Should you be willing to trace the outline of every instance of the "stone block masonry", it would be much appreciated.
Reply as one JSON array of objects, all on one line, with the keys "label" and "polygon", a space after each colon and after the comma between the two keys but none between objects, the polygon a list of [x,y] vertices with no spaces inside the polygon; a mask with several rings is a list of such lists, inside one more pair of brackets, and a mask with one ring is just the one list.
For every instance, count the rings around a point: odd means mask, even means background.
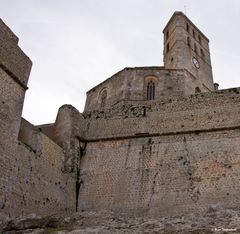
[{"label": "stone block masonry", "polygon": [[79,198],[80,210],[93,209],[100,210],[106,207],[116,211],[127,212],[131,214],[168,216],[194,212],[200,213],[206,211],[209,207],[219,205],[223,207],[239,207],[239,191],[238,187],[240,160],[240,149],[238,144],[240,135],[240,120],[239,115],[240,95],[240,89],[230,89],[216,92],[200,94],[184,97],[177,97],[153,102],[124,102],[108,110],[100,112],[85,113],[89,119],[89,127],[86,135],[87,147],[80,166],[82,183]]}]

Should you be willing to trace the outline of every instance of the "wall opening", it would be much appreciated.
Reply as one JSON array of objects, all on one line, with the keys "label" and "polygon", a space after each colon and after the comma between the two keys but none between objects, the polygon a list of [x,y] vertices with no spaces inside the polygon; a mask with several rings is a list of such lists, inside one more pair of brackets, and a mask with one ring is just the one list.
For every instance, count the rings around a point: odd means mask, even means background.
[{"label": "wall opening", "polygon": [[187,44],[190,48],[191,46],[191,42],[190,37],[187,37]]},{"label": "wall opening", "polygon": [[197,46],[198,45],[194,44],[194,50],[197,55],[198,53],[198,51]]},{"label": "wall opening", "polygon": [[193,37],[195,40],[195,32],[196,31],[192,30]]},{"label": "wall opening", "polygon": [[166,47],[166,52],[168,53],[170,49],[169,46],[169,42]]},{"label": "wall opening", "polygon": [[200,49],[201,55],[202,57],[206,57],[205,56],[203,49]]},{"label": "wall opening", "polygon": [[199,87],[196,87],[195,89],[195,93],[201,93],[201,91]]},{"label": "wall opening", "polygon": [[201,36],[199,34],[198,38],[200,46],[202,43]]},{"label": "wall opening", "polygon": [[148,82],[147,85],[147,100],[154,100],[155,98],[155,85],[154,80],[153,82],[152,80]]}]

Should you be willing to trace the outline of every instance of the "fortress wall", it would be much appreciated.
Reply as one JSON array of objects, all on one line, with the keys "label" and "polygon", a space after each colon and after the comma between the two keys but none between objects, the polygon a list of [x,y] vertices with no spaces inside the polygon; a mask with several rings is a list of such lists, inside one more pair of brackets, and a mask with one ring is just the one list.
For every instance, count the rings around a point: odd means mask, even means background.
[{"label": "fortress wall", "polygon": [[0,68],[0,112],[1,110],[0,119],[0,123],[1,131],[0,138],[1,142],[7,141],[11,140],[12,141],[17,139],[20,125],[23,102],[25,94],[25,90],[8,75],[4,70]]},{"label": "fortress wall", "polygon": [[[0,138],[0,169],[1,173],[0,180],[0,220],[6,217],[14,217],[32,213],[36,213],[42,215],[47,215],[63,211],[75,211],[75,179],[74,175],[61,173],[64,160],[64,154],[62,148],[60,147],[46,136],[40,132],[32,125],[24,119],[21,121],[22,103],[24,96],[24,89],[6,74],[6,72],[0,69],[0,127],[1,131]],[[22,142],[17,140],[20,127],[20,120],[21,122],[21,129],[19,137]]]},{"label": "fortress wall", "polygon": [[[23,87],[22,87],[13,79],[2,69],[0,67],[0,128],[1,132],[0,137],[0,169],[1,173],[0,180],[0,220],[3,213],[5,213],[6,209],[7,198],[10,194],[9,189],[12,185],[10,180],[14,177],[11,166],[16,163],[16,150],[18,134],[20,125],[22,109],[23,102],[25,91]],[[12,202],[15,200],[8,200]]]},{"label": "fortress wall", "polygon": [[[27,141],[29,134],[25,134],[27,130],[32,131],[32,129],[27,129],[24,134],[23,140],[28,144],[22,142],[5,141],[6,142],[1,141],[0,154],[0,168],[1,172],[0,183],[0,207],[1,211],[0,220],[3,216],[14,217],[32,213],[36,213],[40,215],[46,215],[53,214],[64,211],[75,211],[75,206],[76,202],[75,195],[75,174],[65,174],[60,170],[63,168],[64,158],[64,154],[62,148],[60,147],[46,136],[40,132],[32,136],[32,141]],[[37,140],[37,150],[35,147],[35,140]]]},{"label": "fortress wall", "polygon": [[13,191],[14,196],[18,202],[10,205],[10,210],[20,210],[19,207],[21,207],[21,211],[25,213],[37,213],[41,215],[46,215],[58,213],[64,211],[68,211],[75,212],[75,176],[70,174],[65,174],[60,171],[63,166],[64,156],[62,148],[52,141],[45,135],[41,133],[42,149],[42,154],[40,155],[34,154],[31,148],[27,147],[22,143],[18,144],[17,148],[18,156],[20,159],[13,169],[15,172],[16,178],[14,182],[15,187]]},{"label": "fortress wall", "polygon": [[1,178],[2,180],[0,193],[1,197],[1,213],[9,217],[14,217],[36,212],[39,215],[48,215],[58,213],[64,211],[69,211],[73,212],[75,209],[75,179],[73,175],[61,173],[61,169],[63,165],[64,155],[62,149],[43,134],[39,132],[39,144],[42,145],[42,150],[41,154],[35,153],[33,149],[21,142],[17,144],[12,144],[4,145],[8,148],[3,152],[1,152],[1,157],[4,161],[4,164],[1,164]]},{"label": "fortress wall", "polygon": [[240,100],[239,89],[232,89],[210,93],[198,94],[187,97],[171,98],[153,102],[139,102],[134,106],[132,102],[121,102],[122,107],[115,107],[104,114],[92,115],[88,132],[86,136],[87,144],[85,154],[82,159],[80,167],[81,173],[80,177],[82,182],[80,190],[79,203],[80,209],[103,209],[107,207],[113,210],[143,214],[144,210],[147,214],[170,215],[187,213],[192,211],[199,212],[207,209],[211,206],[219,205],[225,207],[238,207],[240,191],[238,184],[240,177],[240,148],[239,144],[240,138]]},{"label": "fortress wall", "polygon": [[212,206],[233,207],[240,207],[239,199],[240,191],[239,185],[240,173],[240,130],[235,130],[217,131],[198,133],[151,137],[138,138],[92,142],[87,143],[86,153],[81,162],[81,176],[82,184],[80,189],[79,204],[79,209],[88,210],[110,209],[130,214],[170,216],[194,212],[194,213],[201,212],[208,209]]},{"label": "fortress wall", "polygon": [[[18,39],[6,25],[0,19],[0,131],[0,209],[0,222],[7,217],[14,217],[32,213],[47,215],[67,210],[75,211],[75,179],[73,175],[61,173],[64,159],[63,149],[43,134],[33,125],[21,118],[23,105],[27,83],[31,67],[31,62],[18,46]],[[23,141],[18,142],[18,137]]]},{"label": "fortress wall", "polygon": [[164,134],[184,132],[195,131],[203,131],[221,128],[230,128],[240,126],[240,120],[239,116],[240,112],[240,89],[232,89],[216,92],[200,94],[184,97],[164,99],[154,102],[140,102],[137,104],[133,105],[133,102],[121,103],[125,108],[118,108],[118,112],[114,113],[114,107],[112,116],[107,110],[105,115],[101,112],[99,116],[96,113],[89,125],[88,131],[86,135],[86,140],[100,140],[104,138],[132,137],[141,134]]}]

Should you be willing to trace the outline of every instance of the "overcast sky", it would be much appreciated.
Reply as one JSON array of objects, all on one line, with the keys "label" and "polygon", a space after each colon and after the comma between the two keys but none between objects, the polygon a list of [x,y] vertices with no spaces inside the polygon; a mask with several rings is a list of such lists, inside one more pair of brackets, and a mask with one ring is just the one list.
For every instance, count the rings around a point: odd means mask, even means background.
[{"label": "overcast sky", "polygon": [[3,20],[15,33],[20,38],[19,45],[31,59],[33,64],[24,106],[23,117],[35,124],[54,122],[59,107],[64,104],[71,104],[81,111],[83,110],[87,91],[112,75],[125,67],[144,66],[163,66],[163,41],[162,30],[174,11],[184,11],[184,6],[186,6],[187,15],[210,40],[214,81],[220,84],[220,89],[240,86],[240,77],[239,73],[240,63],[240,0],[112,0],[0,0],[0,16]]}]

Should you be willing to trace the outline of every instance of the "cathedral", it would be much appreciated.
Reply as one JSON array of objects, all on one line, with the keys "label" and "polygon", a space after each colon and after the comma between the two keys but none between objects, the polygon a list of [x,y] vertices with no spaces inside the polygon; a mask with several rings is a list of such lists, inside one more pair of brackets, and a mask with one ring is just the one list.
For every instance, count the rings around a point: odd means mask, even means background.
[{"label": "cathedral", "polygon": [[208,39],[186,15],[181,12],[175,12],[170,19],[163,31],[164,41],[164,66],[125,68],[88,91],[84,112],[80,113],[76,108],[70,105],[64,105],[59,108],[55,122],[36,126],[21,117],[32,62],[18,45],[18,38],[4,22],[0,19],[0,172],[0,219],[20,217],[24,215],[34,213],[42,216],[64,212],[109,210],[130,215],[151,215],[157,217],[165,217],[193,213],[201,213],[213,206],[225,208],[240,208],[239,194],[240,166],[240,114],[240,88],[218,90],[218,84],[213,82],[209,43]]},{"label": "cathedral", "polygon": [[85,111],[99,109],[112,106],[118,102],[123,100],[127,101],[158,100],[164,97],[185,95],[189,95],[200,92],[209,92],[217,89],[218,85],[213,83],[212,71],[209,47],[209,39],[181,12],[175,12],[167,24],[163,31],[164,37],[164,67],[159,67],[155,66],[151,67],[147,67],[125,68],[119,72],[87,92],[87,99],[85,107]]}]

